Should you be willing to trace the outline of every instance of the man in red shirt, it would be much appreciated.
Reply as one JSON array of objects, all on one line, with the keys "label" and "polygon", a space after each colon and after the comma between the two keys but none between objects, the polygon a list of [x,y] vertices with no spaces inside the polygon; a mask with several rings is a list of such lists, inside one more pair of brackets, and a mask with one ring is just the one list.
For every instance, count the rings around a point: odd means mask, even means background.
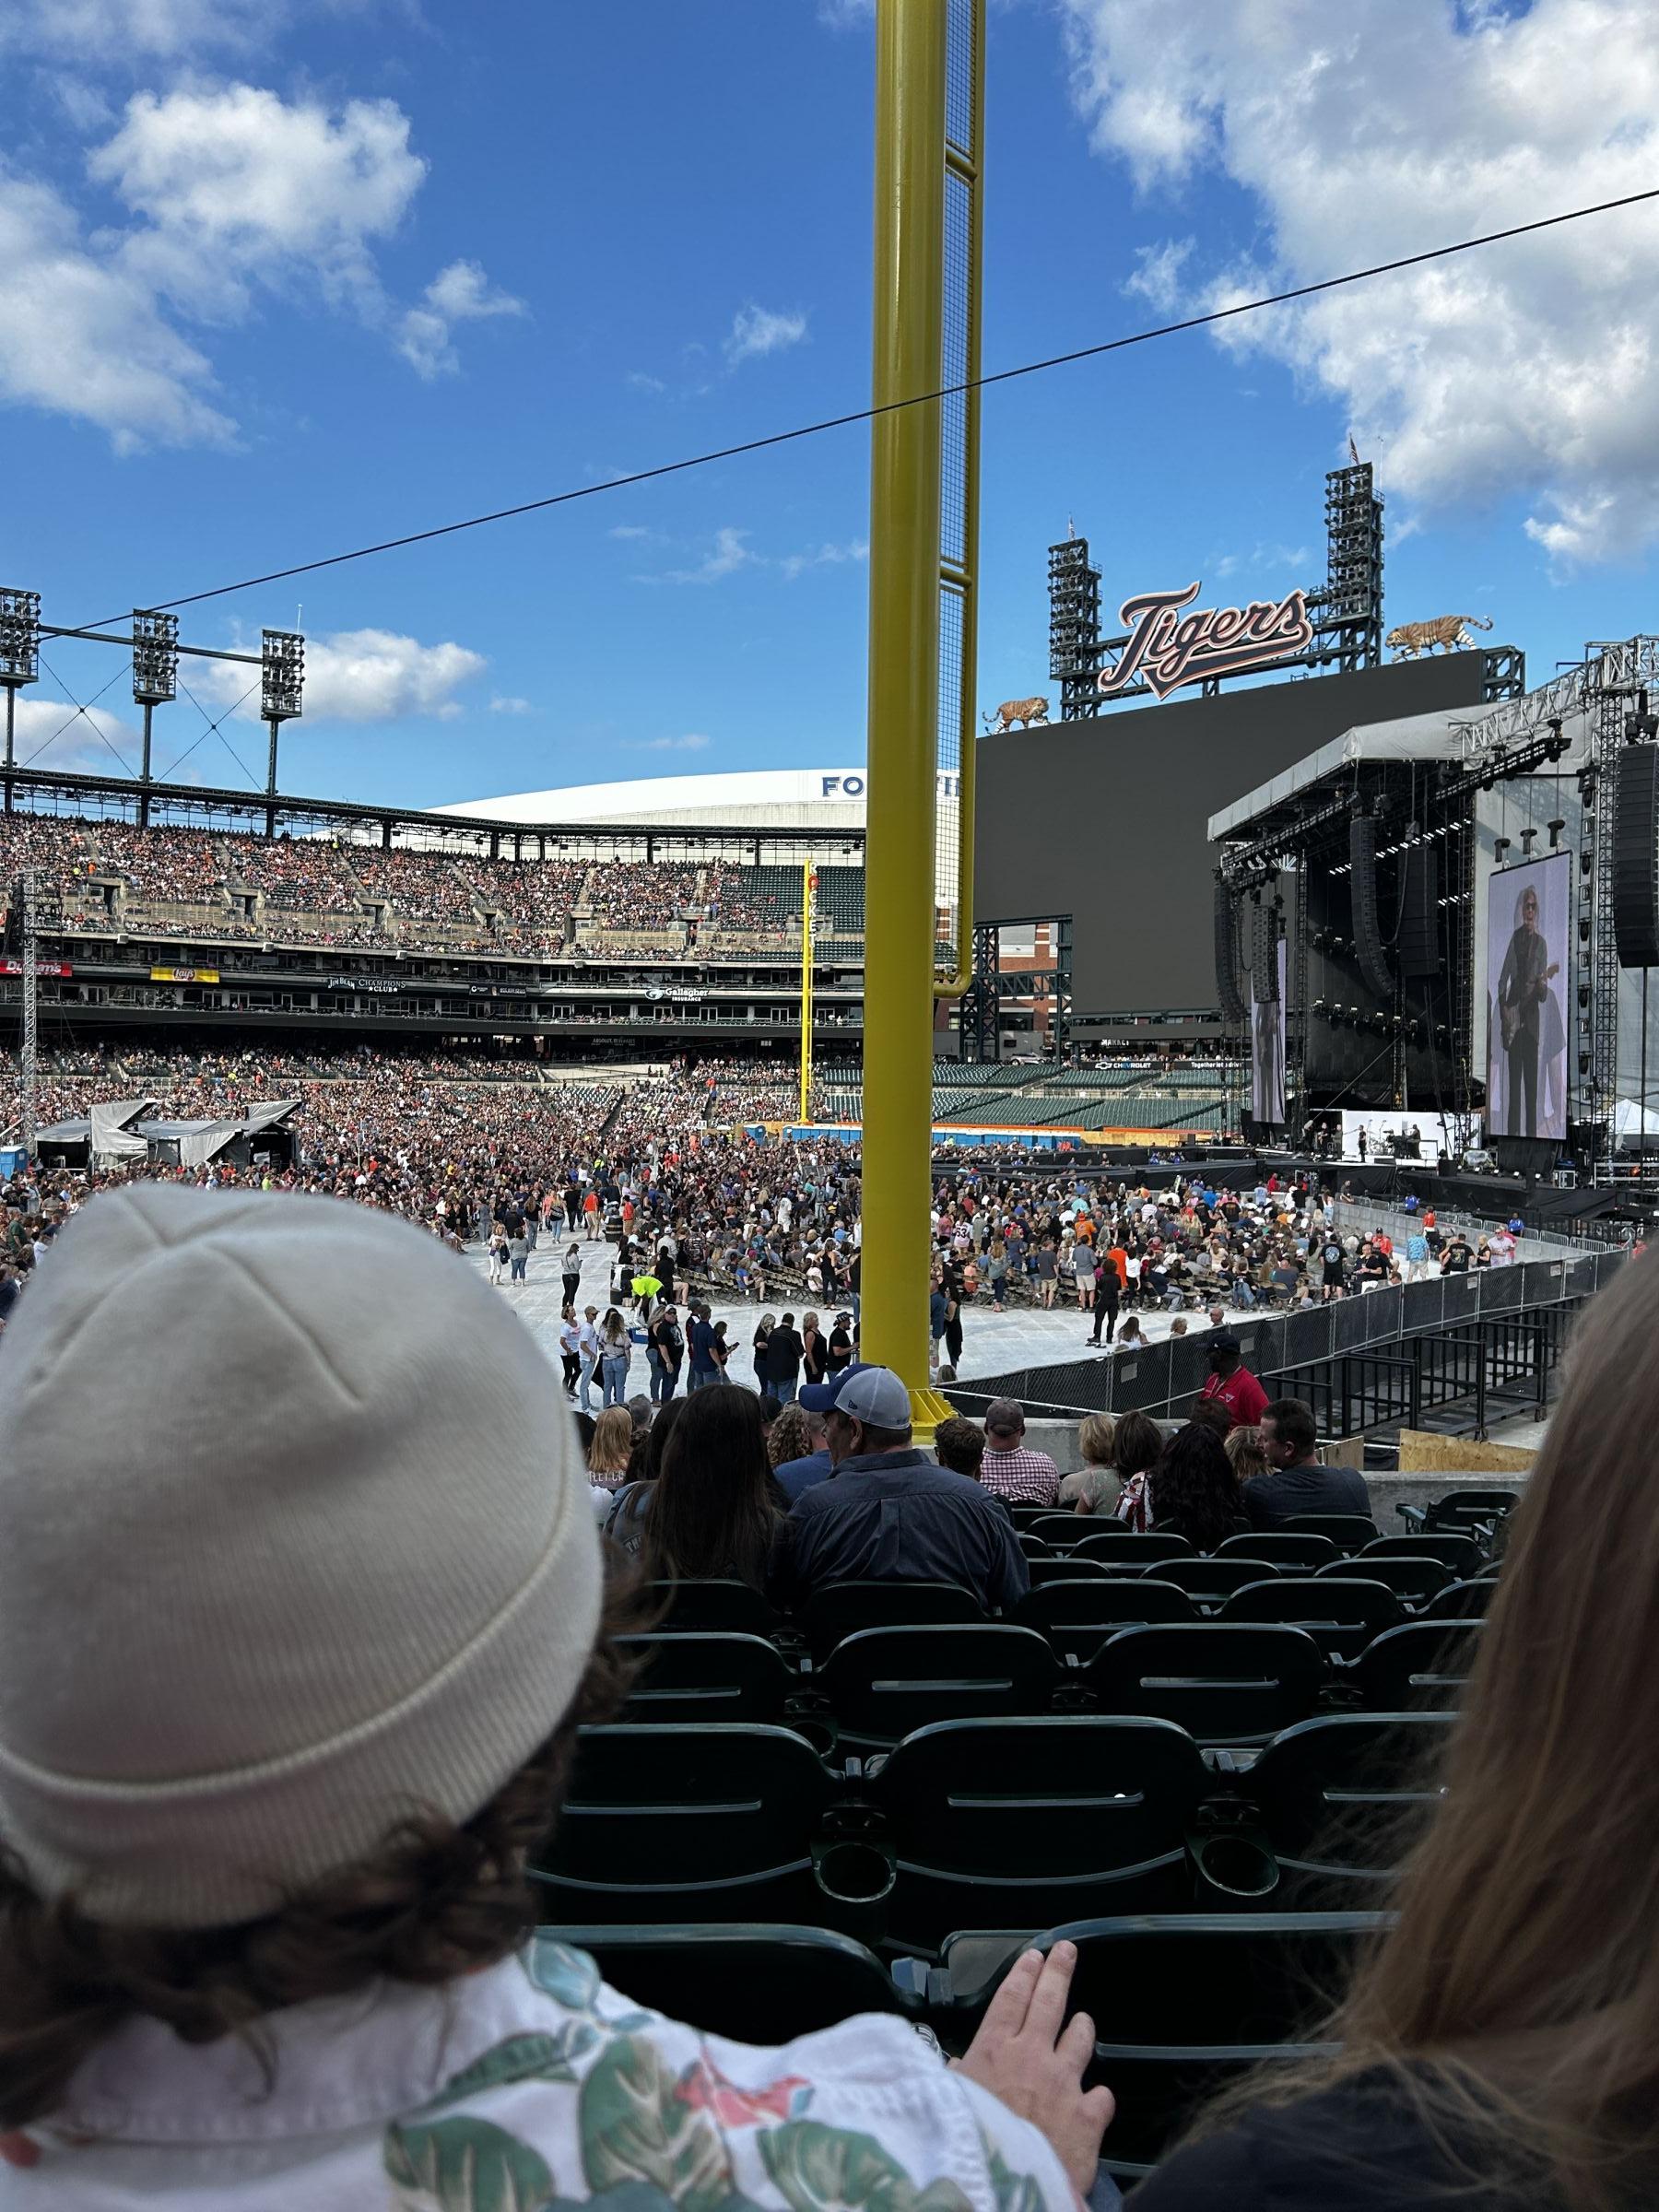
[{"label": "man in red shirt", "polygon": [[1241,1365],[1241,1343],[1230,1332],[1223,1332],[1213,1337],[1210,1353],[1211,1372],[1200,1392],[1200,1399],[1218,1401],[1227,1410],[1232,1427],[1258,1425],[1269,1401],[1258,1380]]}]

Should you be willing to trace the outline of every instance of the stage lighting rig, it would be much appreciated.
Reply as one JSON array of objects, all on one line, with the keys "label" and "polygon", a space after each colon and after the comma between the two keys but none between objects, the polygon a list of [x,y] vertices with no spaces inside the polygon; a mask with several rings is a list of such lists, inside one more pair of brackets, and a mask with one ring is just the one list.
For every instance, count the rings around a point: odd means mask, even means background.
[{"label": "stage lighting rig", "polygon": [[261,718],[269,723],[300,717],[303,712],[304,641],[302,634],[266,629],[262,632]]},{"label": "stage lighting rig", "polygon": [[1634,711],[1624,716],[1623,734],[1626,744],[1631,745],[1645,741],[1651,741],[1659,735],[1659,717],[1650,712],[1648,692],[1644,687],[1637,690]]}]

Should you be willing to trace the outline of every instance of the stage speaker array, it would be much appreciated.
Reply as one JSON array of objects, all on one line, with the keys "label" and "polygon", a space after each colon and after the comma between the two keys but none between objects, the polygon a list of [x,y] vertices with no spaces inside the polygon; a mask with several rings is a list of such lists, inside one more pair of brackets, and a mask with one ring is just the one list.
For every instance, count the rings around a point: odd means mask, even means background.
[{"label": "stage speaker array", "polygon": [[1409,846],[1405,855],[1404,894],[1396,946],[1401,973],[1406,978],[1432,978],[1439,975],[1441,968],[1438,920],[1439,879],[1439,850],[1432,842]]},{"label": "stage speaker array", "polygon": [[1394,988],[1379,927],[1376,869],[1377,822],[1374,817],[1363,813],[1351,818],[1349,832],[1350,879],[1355,950],[1361,977],[1380,1001],[1392,1003]]},{"label": "stage speaker array", "polygon": [[1624,747],[1618,756],[1615,800],[1612,902],[1618,961],[1621,968],[1659,967],[1659,746],[1645,744]]},{"label": "stage speaker array", "polygon": [[1247,1012],[1238,982],[1238,920],[1237,897],[1219,870],[1215,880],[1214,935],[1216,976],[1219,1007],[1225,1028],[1241,1032],[1247,1024]]},{"label": "stage speaker array", "polygon": [[1262,902],[1252,907],[1252,994],[1258,1005],[1275,1002],[1279,998],[1277,912],[1269,903]]}]

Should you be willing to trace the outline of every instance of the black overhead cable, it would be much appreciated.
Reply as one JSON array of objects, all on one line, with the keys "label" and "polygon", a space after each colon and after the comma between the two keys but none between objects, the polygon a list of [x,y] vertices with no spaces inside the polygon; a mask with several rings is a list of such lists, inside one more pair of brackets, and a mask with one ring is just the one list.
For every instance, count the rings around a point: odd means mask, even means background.
[{"label": "black overhead cable", "polygon": [[255,791],[263,788],[223,734],[221,724],[229,714],[234,713],[258,686],[252,684],[233,707],[226,709],[218,721],[212,721],[187,686],[181,681],[179,688],[208,725],[206,735],[216,735]]},{"label": "black overhead cable", "polygon": [[[907,398],[856,409],[800,426],[326,557],[312,559],[217,587],[150,603],[155,612],[174,609],[664,477],[877,418],[912,406],[931,404],[1221,322],[1594,216],[1659,198],[1659,186],[1497,230],[1154,326]],[[120,615],[77,628],[100,629]]]},{"label": "black overhead cable", "polygon": [[[133,772],[121,755],[90,718],[88,711],[132,666],[130,662],[122,665],[84,705],[76,705],[68,717],[24,760],[17,764],[18,770],[26,769],[80,718],[87,715],[89,725],[103,740],[129,775]],[[68,688],[41,655],[41,662],[60,688],[67,693]],[[72,704],[74,694],[68,694]]]},{"label": "black overhead cable", "polygon": [[[205,712],[192,696],[192,702],[204,716],[206,725],[192,744],[180,755],[161,775],[153,781],[165,782],[208,736],[219,734],[219,722],[207,721]],[[219,718],[220,723],[236,712],[240,707],[259,688],[260,678],[255,680],[234,704],[226,709]],[[250,774],[250,781],[255,790],[262,788]],[[228,740],[220,740],[230,749]],[[243,766],[244,774],[250,773]],[[232,758],[236,758],[232,750]]]}]

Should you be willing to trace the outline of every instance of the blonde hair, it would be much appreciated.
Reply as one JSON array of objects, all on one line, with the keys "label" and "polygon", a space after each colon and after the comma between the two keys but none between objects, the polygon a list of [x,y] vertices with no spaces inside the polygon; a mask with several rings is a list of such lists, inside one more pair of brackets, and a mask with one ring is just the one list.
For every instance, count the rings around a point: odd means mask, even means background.
[{"label": "blonde hair", "polygon": [[1268,1470],[1261,1427],[1254,1425],[1242,1424],[1233,1428],[1222,1441],[1236,1477],[1241,1483]]},{"label": "blonde hair", "polygon": [[1116,1426],[1110,1417],[1102,1414],[1089,1414],[1081,1424],[1078,1432],[1078,1450],[1085,1465],[1108,1468],[1114,1465],[1113,1454]]},{"label": "blonde hair", "polygon": [[625,1406],[613,1406],[604,1409],[597,1418],[588,1453],[589,1473],[600,1475],[619,1475],[627,1470],[633,1441],[633,1418]]}]

